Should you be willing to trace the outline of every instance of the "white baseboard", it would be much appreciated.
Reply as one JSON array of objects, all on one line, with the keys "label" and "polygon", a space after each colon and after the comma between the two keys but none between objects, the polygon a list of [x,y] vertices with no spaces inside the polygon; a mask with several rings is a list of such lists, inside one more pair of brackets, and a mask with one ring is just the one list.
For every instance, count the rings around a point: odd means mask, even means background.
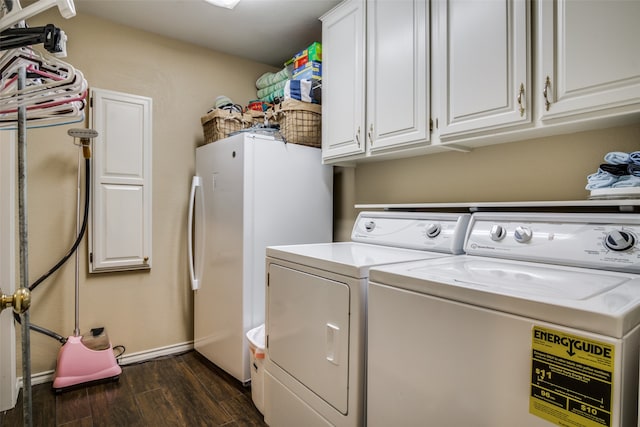
[{"label": "white baseboard", "polygon": [[146,361],[161,357],[173,355],[193,350],[193,341],[183,343],[170,345],[171,346],[160,347],[155,349],[142,351],[137,353],[133,353],[129,355],[124,355],[119,358],[119,364],[123,366]]},{"label": "white baseboard", "polygon": [[[122,366],[143,362],[162,357],[174,355],[186,352],[193,349],[193,341],[189,341],[183,343],[175,344],[130,354],[119,357],[119,364]],[[31,375],[31,384],[36,385],[53,381],[54,371],[50,370],[37,373]],[[23,378],[18,376],[17,383],[18,392],[23,386]]]}]

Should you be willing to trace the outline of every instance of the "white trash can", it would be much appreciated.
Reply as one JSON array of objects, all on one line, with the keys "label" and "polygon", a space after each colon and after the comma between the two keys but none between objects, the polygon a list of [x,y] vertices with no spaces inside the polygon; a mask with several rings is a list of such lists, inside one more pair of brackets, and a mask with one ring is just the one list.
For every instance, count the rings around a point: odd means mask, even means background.
[{"label": "white trash can", "polygon": [[265,325],[263,324],[248,331],[246,335],[249,342],[250,353],[251,383],[251,388],[252,400],[259,411],[264,414],[264,377],[263,366],[265,354]]}]

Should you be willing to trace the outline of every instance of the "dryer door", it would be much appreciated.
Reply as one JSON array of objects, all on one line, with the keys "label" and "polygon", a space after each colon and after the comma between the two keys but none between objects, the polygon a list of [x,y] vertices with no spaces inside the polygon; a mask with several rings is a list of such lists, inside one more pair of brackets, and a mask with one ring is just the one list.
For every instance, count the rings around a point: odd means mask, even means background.
[{"label": "dryer door", "polygon": [[267,312],[268,350],[270,360],[343,414],[347,414],[348,400],[349,321],[350,289],[346,284],[277,265],[271,264],[269,268],[269,285],[267,291]]}]

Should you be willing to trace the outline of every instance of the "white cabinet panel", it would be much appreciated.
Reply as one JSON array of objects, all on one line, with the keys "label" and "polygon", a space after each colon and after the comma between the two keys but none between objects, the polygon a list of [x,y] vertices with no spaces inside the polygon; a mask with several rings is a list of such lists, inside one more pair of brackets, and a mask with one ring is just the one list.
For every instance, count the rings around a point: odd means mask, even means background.
[{"label": "white cabinet panel", "polygon": [[607,1],[592,1],[555,0],[537,2],[537,31],[539,49],[537,81],[540,89],[538,106],[542,120],[579,115],[583,118],[606,115],[608,111],[612,113],[638,111],[640,103],[640,50],[637,43],[640,38],[640,2],[623,0]]},{"label": "white cabinet panel", "polygon": [[322,17],[323,31],[323,160],[327,162],[357,159],[392,152],[398,149],[413,148],[427,145],[429,140],[429,39],[429,9],[427,0],[347,0]]},{"label": "white cabinet panel", "polygon": [[123,264],[140,263],[140,256],[144,251],[143,243],[144,239],[144,196],[143,186],[106,184],[101,187],[101,192],[95,195],[101,199],[101,210],[94,212],[95,225],[102,227],[98,231],[101,236],[100,245],[94,245],[93,252],[95,258],[102,260],[105,265],[115,267]]},{"label": "white cabinet panel", "polygon": [[364,27],[365,8],[363,0],[352,0],[343,3],[323,18],[323,54],[322,145],[323,159],[328,159],[360,154],[365,152],[364,133],[365,86],[364,67],[365,54]]},{"label": "white cabinet panel", "polygon": [[366,114],[368,151],[373,152],[383,149],[427,141],[429,116],[428,105],[429,83],[428,63],[429,31],[428,9],[426,0],[404,0],[400,1],[380,0],[368,0],[367,5],[367,107]]},{"label": "white cabinet panel", "polygon": [[438,104],[437,125],[441,138],[445,140],[449,136],[507,127],[531,122],[530,80],[529,75],[530,69],[529,30],[526,0],[482,0],[478,1],[462,0],[432,1],[434,41],[434,93]]},{"label": "white cabinet panel", "polygon": [[151,102],[150,98],[98,89],[92,89],[92,123],[99,136],[94,140],[92,183],[93,199],[89,239],[91,272],[139,269],[151,268]]}]

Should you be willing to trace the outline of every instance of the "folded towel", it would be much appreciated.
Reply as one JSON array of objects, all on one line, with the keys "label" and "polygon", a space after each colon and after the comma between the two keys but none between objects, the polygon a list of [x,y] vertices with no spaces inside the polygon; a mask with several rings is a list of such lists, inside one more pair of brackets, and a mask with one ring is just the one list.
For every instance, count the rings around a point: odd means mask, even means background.
[{"label": "folded towel", "polygon": [[290,72],[286,67],[276,73],[269,72],[264,74],[257,79],[256,84],[256,89],[263,89],[274,84],[291,78],[292,77]]},{"label": "folded towel", "polygon": [[589,175],[587,178],[588,183],[585,188],[588,190],[611,187],[611,185],[618,181],[619,177],[612,174],[601,169],[599,169],[596,173]]},{"label": "folded towel", "polygon": [[640,187],[640,177],[636,176],[628,175],[618,177],[620,178],[610,186],[613,188],[621,188],[636,187]]},{"label": "folded towel", "polygon": [[635,164],[640,165],[640,151],[634,151],[636,152],[631,152],[629,155],[629,162]]},{"label": "folded towel", "polygon": [[298,100],[308,102],[312,102],[312,80],[290,80],[286,82],[284,90],[284,98]]},{"label": "folded towel", "polygon": [[628,174],[631,175],[635,176],[640,177],[640,165],[636,164],[631,164],[627,165]]},{"label": "folded towel", "polygon": [[600,165],[599,169],[610,173],[613,175],[620,176],[629,174],[628,169],[629,164],[610,164],[606,163]]},{"label": "folded towel", "polygon": [[258,89],[257,93],[257,97],[260,98],[268,96],[270,93],[278,91],[283,89],[289,80],[284,80],[279,82],[262,89]]},{"label": "folded towel", "polygon": [[259,100],[268,103],[272,103],[276,101],[280,101],[283,100],[284,96],[284,88],[272,92],[267,95],[263,97],[259,98]]},{"label": "folded towel", "polygon": [[608,152],[604,157],[604,161],[607,163],[617,165],[622,164],[626,164],[630,163],[630,156],[628,153],[622,152]]}]

